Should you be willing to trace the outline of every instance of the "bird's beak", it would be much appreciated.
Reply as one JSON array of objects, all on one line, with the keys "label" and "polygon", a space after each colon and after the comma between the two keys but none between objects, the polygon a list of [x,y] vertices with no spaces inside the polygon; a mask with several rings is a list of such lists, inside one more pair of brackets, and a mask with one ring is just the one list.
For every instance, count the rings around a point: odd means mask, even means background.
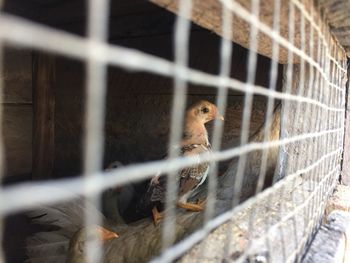
[{"label": "bird's beak", "polygon": [[218,113],[217,112],[216,118],[221,120],[224,121],[224,117]]},{"label": "bird's beak", "polygon": [[119,237],[117,233],[110,231],[105,228],[101,227],[100,228],[99,226],[98,231],[100,235],[100,240],[103,241],[107,241],[112,239],[117,238]]}]

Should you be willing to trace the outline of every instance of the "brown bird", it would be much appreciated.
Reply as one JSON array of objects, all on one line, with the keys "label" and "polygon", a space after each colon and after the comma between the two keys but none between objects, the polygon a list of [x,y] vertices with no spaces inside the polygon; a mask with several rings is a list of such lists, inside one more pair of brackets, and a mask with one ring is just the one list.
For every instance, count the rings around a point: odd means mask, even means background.
[{"label": "brown bird", "polygon": [[[206,152],[210,152],[211,148],[208,138],[208,134],[205,125],[208,122],[216,118],[223,120],[225,119],[219,114],[215,105],[207,101],[199,101],[193,105],[186,111],[183,135],[179,148],[174,147],[173,150],[180,150],[180,155],[184,157],[197,156]],[[206,162],[197,164],[184,168],[177,173],[178,191],[178,197],[177,206],[192,211],[203,211],[204,202],[196,204],[187,202],[197,187],[204,183],[209,171],[209,163]],[[158,211],[164,208],[166,192],[166,176],[157,175],[152,178],[147,191],[140,201],[139,206],[140,207],[152,210],[153,217],[155,224],[159,223],[163,215]]]},{"label": "brown bird", "polygon": [[[28,212],[28,215],[31,219],[31,223],[35,225],[40,225],[43,230],[26,239],[26,252],[28,259],[26,262],[36,263],[49,262],[56,263],[60,262],[77,263],[85,262],[84,249],[85,241],[96,236],[103,244],[109,240],[119,236],[113,231],[122,229],[123,226],[119,227],[116,223],[108,221],[92,204],[87,203],[84,199],[78,197],[72,201],[52,206],[42,206],[34,211]],[[84,226],[84,216],[87,214],[95,215],[98,214],[102,219],[103,227],[95,225]]]}]

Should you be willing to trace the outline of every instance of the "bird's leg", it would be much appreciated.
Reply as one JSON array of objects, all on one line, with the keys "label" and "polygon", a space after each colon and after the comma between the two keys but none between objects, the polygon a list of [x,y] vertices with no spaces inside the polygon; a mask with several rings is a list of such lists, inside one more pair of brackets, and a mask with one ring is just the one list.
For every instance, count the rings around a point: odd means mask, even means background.
[{"label": "bird's leg", "polygon": [[152,212],[154,223],[156,225],[158,225],[162,219],[163,217],[163,213],[158,211],[157,207],[153,207]]},{"label": "bird's leg", "polygon": [[197,212],[203,211],[204,209],[205,202],[203,203],[193,204],[195,203],[182,202],[178,202],[177,205],[178,207],[183,208],[190,211]]}]

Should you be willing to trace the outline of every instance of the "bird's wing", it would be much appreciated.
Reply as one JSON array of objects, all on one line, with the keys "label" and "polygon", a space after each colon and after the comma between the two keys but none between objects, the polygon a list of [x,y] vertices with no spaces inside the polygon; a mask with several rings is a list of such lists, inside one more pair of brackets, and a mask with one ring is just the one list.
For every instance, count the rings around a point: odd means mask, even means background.
[{"label": "bird's wing", "polygon": [[166,176],[160,176],[158,179],[157,183],[151,183],[148,191],[152,195],[150,196],[151,202],[158,202],[158,201],[163,203],[165,200],[165,194],[166,190],[167,178]]},{"label": "bird's wing", "polygon": [[[209,163],[202,163],[200,164],[196,164],[190,167],[185,168],[180,171],[177,179],[179,183],[179,196],[180,196],[192,190],[204,182],[203,178],[205,178],[208,172]],[[165,203],[166,183],[168,177],[157,174],[151,180],[147,191],[141,199],[139,207],[145,207],[149,208],[152,202],[158,202]],[[203,153],[210,151],[208,144],[207,146],[200,144],[189,144],[191,145],[186,145],[180,148],[180,152],[182,156],[196,156]]]},{"label": "bird's wing", "polygon": [[[27,213],[27,216],[31,218],[31,224],[42,225],[44,230],[33,235],[26,239],[26,253],[28,258],[28,262],[37,263],[44,262],[40,260],[49,258],[49,257],[58,259],[65,258],[67,253],[70,239],[74,234],[77,231],[83,227],[84,219],[86,214],[96,215],[97,214],[104,218],[94,205],[87,202],[81,197],[77,197],[72,201],[66,202],[61,204],[51,205],[44,205],[34,210]],[[63,260],[56,262],[66,262]],[[47,262],[55,262],[57,261],[46,261]],[[51,228],[55,230],[46,230]]]},{"label": "bird's wing", "polygon": [[36,209],[27,213],[28,216],[32,219],[32,223],[36,224],[45,225],[49,225],[58,227],[67,230],[73,234],[83,226],[84,219],[87,214],[95,216],[98,215],[104,218],[100,211],[92,204],[86,201],[81,197],[77,197],[71,201],[59,204],[51,205],[43,205]]},{"label": "bird's wing", "polygon": [[65,262],[65,260],[69,245],[69,239],[63,234],[58,231],[53,231],[49,232],[44,232],[38,233],[34,236],[28,239],[26,243],[26,253],[28,258],[25,262],[31,263],[52,262],[54,263]]},{"label": "bird's wing", "polygon": [[179,191],[179,196],[181,196],[194,189],[204,182],[203,178],[206,177],[207,172],[209,167],[208,163],[205,163],[201,164],[183,169],[180,174]]},{"label": "bird's wing", "polygon": [[24,261],[26,263],[49,263],[47,262],[54,263],[61,263],[66,262],[66,255],[60,255],[56,256],[48,255],[47,256],[41,257],[33,257]]},{"label": "bird's wing", "polygon": [[[203,183],[208,173],[209,163],[205,162],[206,163],[201,163],[192,165],[181,170],[179,174],[179,197],[194,189]],[[210,151],[207,147],[201,144],[199,145],[195,145],[195,147],[186,147],[186,150],[183,155],[188,157],[193,156],[197,156],[204,153]]]}]

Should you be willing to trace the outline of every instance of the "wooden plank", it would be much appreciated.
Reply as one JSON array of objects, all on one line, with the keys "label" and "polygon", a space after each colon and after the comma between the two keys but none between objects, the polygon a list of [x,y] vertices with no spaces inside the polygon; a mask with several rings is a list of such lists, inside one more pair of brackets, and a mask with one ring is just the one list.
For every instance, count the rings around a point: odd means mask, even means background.
[{"label": "wooden plank", "polygon": [[3,74],[4,82],[4,103],[9,104],[32,104],[32,61],[31,52],[28,50],[10,48],[6,48],[4,52],[4,70]]},{"label": "wooden plank", "polygon": [[348,69],[346,88],[346,101],[345,126],[344,147],[343,161],[342,168],[341,179],[342,183],[346,185],[350,185],[350,102],[349,89],[350,85],[349,84],[350,72]]},{"label": "wooden plank", "polygon": [[33,114],[31,105],[4,105],[4,112],[3,129],[5,149],[5,175],[10,176],[30,173],[32,170],[32,122]]},{"label": "wooden plank", "polygon": [[[87,13],[86,1],[80,0],[65,1],[61,0],[53,0],[49,1],[41,0],[13,0],[4,2],[4,11],[19,16],[66,30],[72,32],[84,35],[86,27],[86,11]],[[350,27],[350,20],[348,16],[350,9],[350,3],[346,0],[318,0],[317,4],[325,15],[325,20],[330,24],[330,29],[333,34],[344,47],[348,55],[350,54],[350,39],[349,35]],[[153,16],[159,13],[157,7],[148,1],[136,0],[125,0],[121,1],[111,1],[110,11],[111,17],[111,24],[110,31],[114,30],[122,20],[132,21],[134,19],[138,20],[139,14],[148,14],[149,20],[145,20],[145,24],[150,24]],[[221,3],[215,0],[205,1],[195,0],[192,19],[195,23],[220,35],[222,31],[221,28]],[[248,48],[249,40],[249,32],[250,28],[249,24],[235,17],[234,26],[234,32],[233,40],[243,46]],[[273,0],[261,1],[260,12],[260,20],[271,27],[273,18]],[[288,39],[288,7],[289,1],[282,1],[281,18],[283,18],[280,25],[282,36]],[[258,52],[267,56],[271,56],[271,42],[269,38],[263,34],[258,34],[259,44]],[[173,12],[177,13],[178,0],[152,0],[152,2]],[[300,47],[300,13],[297,9],[295,20],[295,40],[296,45]],[[240,0],[236,1],[249,11],[251,8],[250,1]],[[280,52],[279,61],[286,62],[287,52],[283,47]],[[313,1],[307,0],[302,1],[309,13]],[[164,23],[153,23],[153,31],[157,28],[164,28]],[[131,34],[139,31],[141,24],[126,33]],[[308,43],[309,33],[309,26],[307,21],[306,26],[306,43]],[[132,23],[123,21],[124,29],[129,28]],[[320,12],[316,9],[317,16],[313,19],[317,21]]]},{"label": "wooden plank", "polygon": [[[118,88],[118,96],[125,94],[127,95],[133,92],[140,94],[172,94],[173,83],[171,79],[157,75],[140,72],[129,72],[115,67],[111,67],[109,73],[109,85]],[[200,70],[210,74],[218,74],[220,66],[220,50],[221,40],[219,36],[213,34],[206,30],[197,30],[191,32],[191,36],[189,46],[189,66],[194,69]],[[145,36],[137,38],[114,39],[113,43],[123,46],[136,49],[169,60],[173,61],[173,35],[171,33],[159,36]],[[231,69],[230,76],[244,82],[247,78],[247,61],[248,51],[240,46],[235,44],[233,47],[233,52],[231,62]],[[267,58],[263,56],[258,56],[257,67],[259,70],[256,76],[255,84],[268,87],[270,77],[269,72],[271,61]],[[190,94],[208,94],[213,95],[217,92],[216,87],[209,87],[202,85],[190,85]],[[279,65],[279,76],[276,89],[281,90],[283,66]],[[240,92],[231,90],[230,95],[244,95]],[[136,77],[140,80],[138,81],[130,81]],[[138,83],[142,83],[143,88],[141,90]]]},{"label": "wooden plank", "polygon": [[[163,157],[168,143],[169,121],[173,92],[173,79],[143,72],[131,72],[115,67],[110,67],[108,71],[108,89],[106,110],[105,143],[105,164],[118,160],[126,164],[158,159]],[[84,66],[81,62],[59,57],[56,61],[55,97],[56,95],[55,114],[55,161],[54,172],[60,176],[78,175],[81,171],[82,141],[80,140],[83,129],[84,89]],[[212,74],[218,74],[219,68],[220,37],[206,30],[192,31],[190,45],[190,67]],[[168,34],[160,36],[147,36],[114,40],[116,44],[133,48],[171,60],[173,59],[172,34]],[[228,104],[223,139],[223,147],[228,148],[240,136],[241,122],[244,94],[240,92],[230,91],[228,98]],[[247,80],[246,65],[247,50],[235,44],[233,50],[231,76],[242,81]],[[205,99],[215,103],[217,92],[216,87],[208,87],[200,85],[189,85],[187,105],[202,99]],[[261,126],[265,118],[266,98],[255,96],[251,125],[251,134],[255,133]],[[267,87],[269,82],[270,59],[259,55],[258,62],[259,73],[255,81],[259,85]],[[277,86],[278,90],[282,85],[282,77],[280,76]],[[283,66],[279,66],[279,76],[282,75]],[[208,125],[210,132],[212,127]]]},{"label": "wooden plank", "polygon": [[82,62],[60,57],[56,59],[55,69],[56,73],[54,90],[56,99],[55,106],[55,136],[54,172],[55,176],[61,177],[78,175],[82,173],[83,153],[83,147],[84,111],[85,85],[85,74],[84,65]]},{"label": "wooden plank", "polygon": [[[328,117],[324,111],[317,116],[317,112],[318,108],[305,103],[300,103],[293,101],[283,101],[282,105],[281,132],[281,139],[285,139],[307,133],[311,133],[317,131],[316,123],[322,126],[323,120],[327,120]],[[283,165],[281,172],[281,177],[294,173],[298,169],[303,168],[316,161],[321,157],[323,151],[319,149],[315,151],[314,145],[321,145],[323,137],[318,137],[313,140],[314,141],[306,140],[297,141],[286,145],[281,148],[281,161]],[[322,89],[309,88],[309,85],[312,80],[310,80],[309,66],[306,66],[303,73],[304,75],[304,83],[301,82],[301,74],[300,65],[294,65],[292,71],[293,69],[291,84],[291,93],[297,95],[302,90],[301,96],[310,97],[313,91],[313,96],[317,98],[317,93]],[[330,95],[329,90],[322,88],[323,96]],[[285,72],[284,79],[284,92],[286,88],[287,76]],[[326,149],[330,152],[333,149]],[[307,153],[311,150],[311,154]]]},{"label": "wooden plank", "polygon": [[348,236],[350,235],[350,213],[335,210],[327,218],[327,223],[323,224],[318,231],[313,240],[306,254],[303,259],[303,262],[308,263],[333,263],[350,262],[350,244],[348,240]]},{"label": "wooden plank", "polygon": [[[86,0],[72,0],[68,1],[62,0],[45,1],[31,0],[12,0],[10,1],[4,1],[4,11],[9,13],[42,23],[58,27],[69,24],[79,22],[82,26],[86,26],[87,8]],[[109,12],[113,16],[124,16],[132,14],[151,12],[160,8],[147,1],[141,0],[124,0],[122,1],[111,1]],[[81,31],[85,33],[85,30]]]},{"label": "wooden plank", "polygon": [[338,39],[339,43],[343,46],[346,52],[348,57],[350,56],[350,19],[349,15],[350,9],[350,2],[347,0],[318,0],[319,4],[325,12],[325,15],[330,26],[330,29],[334,36]]},{"label": "wooden plank", "polygon": [[5,174],[7,177],[16,175],[29,174],[32,170],[32,122],[33,118],[32,99],[32,61],[31,52],[27,50],[6,47],[4,51],[4,68],[2,77],[4,81],[4,100],[3,104],[4,110],[4,126],[3,130],[5,149]]},{"label": "wooden plank", "polygon": [[54,152],[54,113],[55,101],[54,92],[55,70],[55,59],[47,55],[35,54],[33,57],[33,107],[34,111],[33,134],[33,179],[42,179],[51,177],[53,168]]},{"label": "wooden plank", "polygon": [[[221,26],[222,20],[222,5],[220,1],[214,0],[205,1],[199,0],[194,0],[191,17],[189,17],[193,22],[219,35],[222,35],[222,30]],[[232,41],[249,49],[250,24],[236,15],[234,15],[232,28],[233,32]],[[261,22],[271,27],[273,22],[274,15],[273,10],[274,3],[273,0],[268,0],[266,1],[260,1],[260,7],[259,18]],[[288,35],[289,23],[288,19],[289,15],[289,1],[281,1],[280,24],[280,33],[283,38],[288,39]],[[271,58],[272,56],[272,43],[271,38],[264,34],[259,32],[257,36],[258,45],[257,50],[258,53]],[[174,13],[178,14],[178,0],[150,0],[154,3]],[[301,36],[300,12],[296,10],[295,15],[295,25],[294,44],[300,49]],[[283,64],[287,62],[288,54],[288,50],[282,46],[280,46],[278,61]],[[306,45],[305,52],[309,54],[310,23],[306,22],[305,25],[305,41]],[[251,1],[237,0],[236,2],[250,12],[251,8]],[[309,0],[301,0],[308,12],[313,6]],[[316,58],[317,52],[317,43],[315,43],[313,57]],[[315,21],[318,19],[319,13],[315,10]],[[296,62],[300,59],[295,54],[294,58],[294,62]],[[317,35],[314,31],[314,39],[317,39]]]}]

